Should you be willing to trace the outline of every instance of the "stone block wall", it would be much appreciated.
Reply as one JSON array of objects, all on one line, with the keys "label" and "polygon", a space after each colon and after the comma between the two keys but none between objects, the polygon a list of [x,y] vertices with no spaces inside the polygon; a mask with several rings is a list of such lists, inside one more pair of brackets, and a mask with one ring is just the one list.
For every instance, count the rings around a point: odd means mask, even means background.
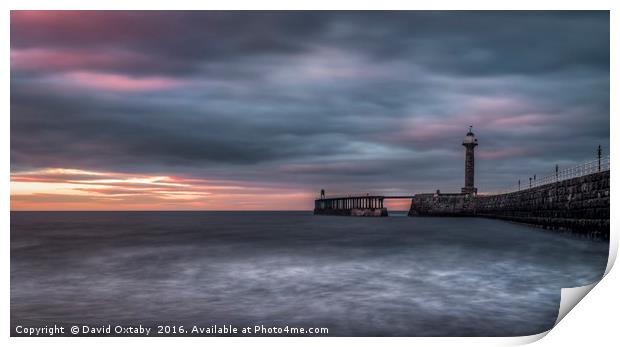
[{"label": "stone block wall", "polygon": [[609,239],[610,201],[610,171],[602,172],[566,180],[512,193],[488,196],[476,196],[476,215],[486,217],[497,218],[538,225],[550,229],[565,229],[596,238]]},{"label": "stone block wall", "polygon": [[463,194],[459,193],[451,194],[439,194],[416,194],[412,200],[412,204],[408,214],[411,216],[415,216],[419,215],[426,216],[473,216],[475,213],[475,201],[472,194]]}]

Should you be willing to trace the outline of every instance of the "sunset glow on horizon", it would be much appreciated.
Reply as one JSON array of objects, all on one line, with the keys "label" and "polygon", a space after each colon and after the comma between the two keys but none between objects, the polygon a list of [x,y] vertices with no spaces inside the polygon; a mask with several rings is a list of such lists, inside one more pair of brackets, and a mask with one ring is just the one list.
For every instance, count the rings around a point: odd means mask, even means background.
[{"label": "sunset glow on horizon", "polygon": [[16,211],[43,210],[217,210],[279,210],[282,203],[286,203],[290,210],[308,210],[308,202],[314,197],[297,191],[273,187],[244,186],[237,182],[198,179],[163,176],[155,176],[121,173],[88,171],[73,169],[51,168],[33,171],[11,173],[11,209]]}]

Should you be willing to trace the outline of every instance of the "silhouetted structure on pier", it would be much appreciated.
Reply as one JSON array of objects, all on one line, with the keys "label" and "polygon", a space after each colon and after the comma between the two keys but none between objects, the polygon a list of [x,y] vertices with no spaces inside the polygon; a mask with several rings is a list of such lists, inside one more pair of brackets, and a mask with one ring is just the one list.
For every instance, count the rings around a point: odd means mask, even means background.
[{"label": "silhouetted structure on pier", "polygon": [[471,125],[468,132],[466,135],[462,144],[466,148],[465,165],[465,185],[460,192],[469,194],[473,193],[477,193],[477,189],[474,185],[474,150],[478,143],[472,130],[472,126]]}]

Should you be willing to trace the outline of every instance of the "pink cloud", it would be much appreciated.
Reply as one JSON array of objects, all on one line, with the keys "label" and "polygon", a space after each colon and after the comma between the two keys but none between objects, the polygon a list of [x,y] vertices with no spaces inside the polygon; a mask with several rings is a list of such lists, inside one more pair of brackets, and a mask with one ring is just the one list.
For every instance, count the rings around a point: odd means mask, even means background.
[{"label": "pink cloud", "polygon": [[116,42],[136,36],[167,30],[169,28],[160,28],[155,25],[144,24],[137,19],[144,16],[137,11],[95,11],[37,10],[33,11],[27,10],[13,10],[11,14],[11,30],[21,38],[31,42],[43,42],[48,41],[89,44],[93,42]]},{"label": "pink cloud", "polygon": [[[411,117],[409,121],[403,124],[397,124],[400,130],[393,135],[392,140],[399,142],[422,142],[445,138],[454,134],[465,133],[467,126],[474,125],[474,131],[490,129],[511,129],[520,128],[537,129],[541,129],[545,126],[557,122],[557,115],[540,113],[530,111],[527,103],[516,98],[500,97],[473,97],[471,101],[466,102],[458,112],[453,115],[444,115],[437,117],[416,115]],[[487,154],[496,158],[502,157],[504,154]]]},{"label": "pink cloud", "polygon": [[171,89],[187,83],[181,80],[159,77],[134,77],[118,74],[112,74],[89,72],[71,72],[64,75],[70,82],[79,86],[114,91],[149,91]]}]

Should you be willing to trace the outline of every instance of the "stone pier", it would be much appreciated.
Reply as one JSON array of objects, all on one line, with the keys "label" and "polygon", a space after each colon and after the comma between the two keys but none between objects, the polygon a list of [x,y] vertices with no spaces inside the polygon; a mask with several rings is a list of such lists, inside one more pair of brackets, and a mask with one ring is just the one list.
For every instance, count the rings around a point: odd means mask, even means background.
[{"label": "stone pier", "polygon": [[571,231],[591,238],[608,240],[610,233],[610,170],[600,172],[510,193],[492,195],[456,194],[417,194],[413,197],[409,216],[472,216],[494,218],[535,225],[548,229]]}]

